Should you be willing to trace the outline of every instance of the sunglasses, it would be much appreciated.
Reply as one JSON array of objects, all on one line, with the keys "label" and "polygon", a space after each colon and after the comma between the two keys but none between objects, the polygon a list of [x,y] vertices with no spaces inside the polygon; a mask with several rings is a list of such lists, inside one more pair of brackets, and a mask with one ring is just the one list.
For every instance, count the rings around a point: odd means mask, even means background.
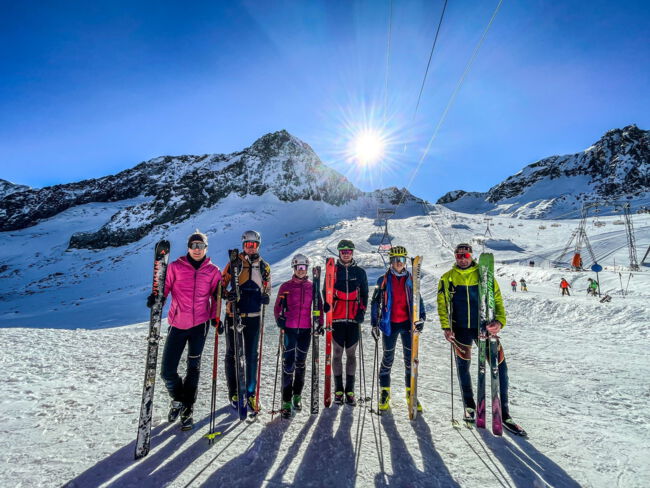
[{"label": "sunglasses", "polygon": [[189,247],[191,249],[198,249],[202,250],[207,248],[207,246],[205,243],[201,242],[192,242]]},{"label": "sunglasses", "polygon": [[400,262],[406,264],[407,260],[407,257],[405,256],[394,256],[390,258],[390,262],[393,263]]},{"label": "sunglasses", "polygon": [[341,255],[342,254],[345,255],[349,255],[353,254],[353,250],[348,249],[344,249],[339,251]]},{"label": "sunglasses", "polygon": [[471,253],[467,252],[462,252],[460,253],[456,253],[455,256],[457,259],[461,259],[465,258],[466,259],[470,259],[471,257]]},{"label": "sunglasses", "polygon": [[297,271],[307,271],[308,267],[307,265],[301,265],[303,264],[294,266],[294,269]]},{"label": "sunglasses", "polygon": [[259,243],[258,242],[250,241],[246,241],[248,242],[244,242],[243,245],[244,249],[256,249],[259,247]]}]

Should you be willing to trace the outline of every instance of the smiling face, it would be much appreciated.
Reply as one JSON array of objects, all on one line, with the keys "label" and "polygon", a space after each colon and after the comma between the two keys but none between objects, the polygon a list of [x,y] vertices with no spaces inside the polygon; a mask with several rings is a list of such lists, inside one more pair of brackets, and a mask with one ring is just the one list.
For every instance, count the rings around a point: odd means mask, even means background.
[{"label": "smiling face", "polygon": [[470,251],[464,250],[457,250],[455,254],[456,263],[460,269],[464,269],[468,267],[472,264],[472,255]]},{"label": "smiling face", "polygon": [[188,251],[190,257],[196,261],[199,261],[205,257],[207,250],[207,245],[200,240],[196,240],[191,242]]},{"label": "smiling face", "polygon": [[406,265],[406,257],[402,256],[398,256],[394,257],[390,257],[390,264],[393,270],[394,270],[398,273],[400,273],[405,269]]},{"label": "smiling face", "polygon": [[344,249],[339,251],[339,257],[342,263],[347,264],[348,264],[352,261],[353,257],[353,250],[349,249]]},{"label": "smiling face", "polygon": [[307,275],[308,270],[308,266],[306,265],[301,265],[303,264],[294,266],[294,273],[297,277],[302,279],[303,278]]}]

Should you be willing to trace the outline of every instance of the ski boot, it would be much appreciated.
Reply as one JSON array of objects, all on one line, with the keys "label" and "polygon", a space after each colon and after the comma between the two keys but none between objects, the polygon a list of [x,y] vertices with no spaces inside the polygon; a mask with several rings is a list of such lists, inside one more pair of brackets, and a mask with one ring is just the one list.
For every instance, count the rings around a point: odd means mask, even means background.
[{"label": "ski boot", "polygon": [[336,391],[335,394],[334,400],[335,404],[339,405],[343,405],[344,401],[344,392],[342,391]]},{"label": "ski boot", "polygon": [[183,406],[182,402],[173,400],[171,402],[170,409],[168,415],[168,422],[172,423],[176,421],[182,410]]},{"label": "ski boot", "polygon": [[181,430],[186,431],[193,429],[193,406],[184,406],[180,415]]},{"label": "ski boot", "polygon": [[296,411],[300,411],[302,410],[302,406],[301,395],[293,395],[292,399],[292,403],[293,407]]},{"label": "ski boot", "polygon": [[353,406],[356,406],[357,402],[356,400],[355,393],[351,391],[347,392],[346,391],[345,398],[346,404]]},{"label": "ski boot", "polygon": [[292,414],[292,406],[291,402],[282,402],[281,417],[284,419],[290,419]]},{"label": "ski boot", "polygon": [[470,407],[466,407],[464,410],[463,419],[465,422],[470,423],[474,423],[475,421],[475,409]]},{"label": "ski boot", "polygon": [[256,396],[252,395],[248,397],[247,402],[248,409],[250,414],[253,415],[257,415],[261,409],[261,407],[257,401]]},{"label": "ski boot", "polygon": [[390,387],[382,387],[379,402],[379,410],[383,410],[384,411],[389,409],[390,407],[389,402],[390,404]]},{"label": "ski boot", "polygon": [[520,426],[508,415],[503,417],[503,425],[508,431],[512,433],[523,437],[527,437],[527,432]]},{"label": "ski boot", "polygon": [[[410,399],[411,389],[410,387],[406,387],[406,396],[407,404],[409,404]],[[417,403],[417,410],[418,412],[422,412],[423,410],[419,400],[418,398]]]}]

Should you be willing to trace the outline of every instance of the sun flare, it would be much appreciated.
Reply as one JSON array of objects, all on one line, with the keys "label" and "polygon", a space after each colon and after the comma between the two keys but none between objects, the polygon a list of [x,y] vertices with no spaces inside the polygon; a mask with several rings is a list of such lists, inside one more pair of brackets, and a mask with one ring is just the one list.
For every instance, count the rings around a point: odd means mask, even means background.
[{"label": "sun flare", "polygon": [[384,155],[386,145],[383,137],[378,132],[371,130],[366,130],[356,135],[352,142],[352,153],[357,161],[363,165],[372,165],[381,159]]}]

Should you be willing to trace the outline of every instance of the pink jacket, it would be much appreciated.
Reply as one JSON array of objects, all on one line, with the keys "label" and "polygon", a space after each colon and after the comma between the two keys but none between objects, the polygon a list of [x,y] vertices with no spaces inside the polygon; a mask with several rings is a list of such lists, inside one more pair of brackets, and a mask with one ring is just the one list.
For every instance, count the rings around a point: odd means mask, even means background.
[{"label": "pink jacket", "polygon": [[[309,279],[300,279],[294,275],[290,280],[282,284],[280,288],[275,302],[274,313],[276,319],[279,318],[284,308],[287,328],[296,328],[307,329],[311,328],[313,286]],[[323,326],[322,300],[319,300],[319,309],[321,313],[319,319],[319,324]]]},{"label": "pink jacket", "polygon": [[205,259],[197,271],[189,262],[187,256],[182,256],[170,264],[167,270],[164,291],[164,296],[172,295],[172,300],[168,316],[168,321],[170,325],[179,329],[189,329],[216,317],[216,301],[213,296],[221,279],[221,273],[218,267],[210,262],[210,257]]}]

